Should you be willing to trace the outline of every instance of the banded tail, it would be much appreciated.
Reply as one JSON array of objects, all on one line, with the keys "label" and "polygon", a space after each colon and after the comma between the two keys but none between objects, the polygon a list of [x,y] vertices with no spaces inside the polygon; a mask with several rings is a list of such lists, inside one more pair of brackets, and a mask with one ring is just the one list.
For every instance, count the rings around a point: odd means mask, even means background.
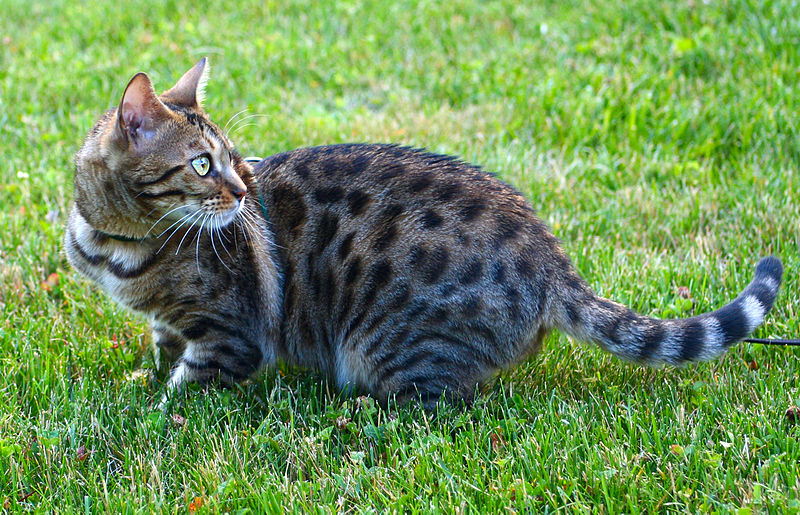
[{"label": "banded tail", "polygon": [[655,365],[662,364],[679,365],[688,362],[710,360],[724,353],[735,343],[749,336],[763,321],[765,316],[773,306],[782,280],[783,268],[780,260],[774,257],[767,257],[760,260],[755,271],[755,277],[736,299],[719,309],[690,318],[670,320],[658,320],[641,315],[626,307],[598,296],[582,283],[578,284],[572,283],[563,301],[563,311],[557,322],[557,327],[575,338],[596,343],[609,352],[625,360]]}]

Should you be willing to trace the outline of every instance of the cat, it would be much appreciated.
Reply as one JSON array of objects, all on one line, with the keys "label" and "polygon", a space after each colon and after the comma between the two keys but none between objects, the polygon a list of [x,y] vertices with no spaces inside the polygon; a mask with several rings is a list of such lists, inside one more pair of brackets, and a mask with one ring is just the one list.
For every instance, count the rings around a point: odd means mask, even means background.
[{"label": "cat", "polygon": [[166,391],[172,392],[188,381],[231,385],[281,361],[322,372],[339,388],[374,395],[378,400],[415,401],[432,410],[442,398],[451,402],[471,402],[479,384],[536,352],[551,328],[590,342],[625,360],[652,365],[674,365],[716,358],[759,326],[776,299],[784,270],[776,257],[765,257],[756,266],[754,279],[734,301],[713,312],[678,320],[654,320],[595,294],[578,275],[556,239],[518,191],[478,168],[451,157],[396,145],[344,144],[301,149],[277,154],[251,165],[201,107],[208,66],[204,58],[159,97],[145,73],[133,75],[118,106],[106,112],[91,130],[75,159],[74,200],[65,232],[66,257],[73,266],[127,308],[145,315],[152,323],[155,346],[174,361]]}]

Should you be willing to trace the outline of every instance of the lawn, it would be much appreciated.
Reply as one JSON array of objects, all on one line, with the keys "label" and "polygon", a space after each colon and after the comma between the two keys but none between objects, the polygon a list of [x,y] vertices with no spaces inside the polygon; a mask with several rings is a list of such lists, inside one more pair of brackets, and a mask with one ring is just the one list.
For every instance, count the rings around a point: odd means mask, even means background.
[{"label": "lawn", "polygon": [[602,294],[656,317],[686,316],[714,309],[732,299],[749,281],[759,256],[780,256],[786,269],[783,290],[758,337],[798,337],[800,305],[800,131],[800,20],[795,3],[742,1],[582,1],[320,2],[255,1],[198,3],[185,0],[91,3],[1,0],[0,24],[0,504],[4,509],[71,512],[374,511],[738,511],[800,511],[800,428],[785,412],[800,401],[800,350],[742,344],[718,361],[685,368],[640,369],[554,333],[539,356],[496,378],[469,410],[444,409],[434,418],[413,407],[378,409],[370,399],[341,396],[316,373],[284,368],[230,391],[191,392],[175,410],[165,414],[151,409],[164,384],[164,373],[156,372],[145,322],[114,304],[69,268],[60,245],[72,192],[73,155],[99,113],[117,103],[129,76],[144,69],[162,91],[205,54],[213,63],[205,108],[221,125],[244,109],[232,137],[244,155],[265,155],[306,145],[356,141],[395,142],[463,156],[521,189],[552,228],[587,281]]}]

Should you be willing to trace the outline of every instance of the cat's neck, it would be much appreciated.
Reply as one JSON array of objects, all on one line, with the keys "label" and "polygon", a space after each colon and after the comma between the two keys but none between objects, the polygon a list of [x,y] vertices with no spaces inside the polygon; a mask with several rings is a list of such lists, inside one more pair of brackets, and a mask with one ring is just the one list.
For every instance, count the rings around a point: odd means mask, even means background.
[{"label": "cat's neck", "polygon": [[152,239],[150,227],[145,224],[126,219],[126,215],[112,207],[106,207],[106,213],[114,213],[106,219],[101,215],[98,208],[86,209],[86,204],[81,202],[76,198],[75,205],[77,210],[85,222],[89,226],[101,237],[122,242],[142,242],[149,239]]},{"label": "cat's neck", "polygon": [[68,230],[72,231],[75,239],[87,245],[87,248],[92,248],[96,251],[101,245],[105,248],[126,249],[138,248],[143,252],[149,250],[153,247],[158,244],[157,238],[151,235],[143,237],[131,237],[124,234],[119,234],[111,233],[101,230],[96,227],[85,217],[77,203],[74,203],[71,214],[68,221]]},{"label": "cat's neck", "polygon": [[125,243],[136,242],[142,242],[148,239],[147,237],[143,238],[136,238],[113,234],[107,233],[97,230],[95,230],[100,238],[105,238],[121,242],[127,242]]}]

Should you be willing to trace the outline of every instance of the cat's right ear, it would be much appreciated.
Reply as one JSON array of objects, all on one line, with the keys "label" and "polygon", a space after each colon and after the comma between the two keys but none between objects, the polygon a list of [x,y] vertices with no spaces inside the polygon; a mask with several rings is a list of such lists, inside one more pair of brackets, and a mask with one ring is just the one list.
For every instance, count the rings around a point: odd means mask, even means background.
[{"label": "cat's right ear", "polygon": [[158,126],[169,117],[169,110],[159,99],[148,76],[142,71],[132,77],[125,90],[117,110],[117,117],[115,131],[115,135],[123,144],[136,146],[155,136]]}]

